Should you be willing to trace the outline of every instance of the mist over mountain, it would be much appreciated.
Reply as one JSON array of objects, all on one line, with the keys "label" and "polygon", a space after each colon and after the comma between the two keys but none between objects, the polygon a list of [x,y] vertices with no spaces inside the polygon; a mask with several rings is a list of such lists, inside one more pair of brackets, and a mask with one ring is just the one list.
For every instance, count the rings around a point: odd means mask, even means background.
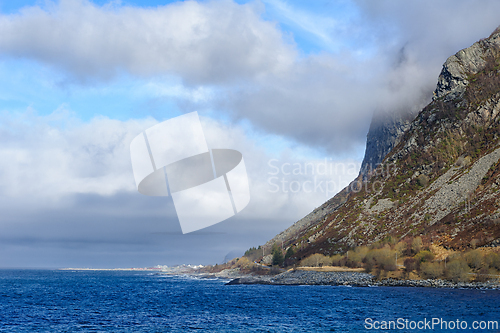
[{"label": "mist over mountain", "polygon": [[407,237],[421,236],[428,242],[447,248],[461,250],[474,247],[495,246],[500,245],[500,137],[500,30],[498,29],[487,38],[481,40],[449,57],[444,64],[431,102],[416,115],[410,111],[395,113],[378,112],[374,114],[367,138],[366,150],[360,174],[356,180],[330,200],[265,244],[268,249],[275,243],[283,243],[284,249],[291,248],[295,251],[294,260],[299,260],[313,253],[321,253],[328,255],[344,252],[353,247],[372,244],[390,237],[397,240]]}]

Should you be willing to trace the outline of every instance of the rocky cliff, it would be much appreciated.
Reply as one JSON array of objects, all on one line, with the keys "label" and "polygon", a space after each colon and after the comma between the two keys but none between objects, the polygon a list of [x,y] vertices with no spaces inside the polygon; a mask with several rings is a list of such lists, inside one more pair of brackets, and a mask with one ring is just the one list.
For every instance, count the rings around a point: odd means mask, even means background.
[{"label": "rocky cliff", "polygon": [[409,127],[416,114],[412,111],[404,110],[387,111],[383,110],[374,112],[368,133],[364,159],[363,159],[359,175],[354,181],[341,191],[322,205],[267,242],[264,247],[270,250],[272,245],[278,243],[288,244],[294,240],[301,237],[311,229],[323,221],[345,202],[350,191],[355,188],[360,181],[366,181],[377,166],[382,162],[385,157],[399,142],[402,135]]},{"label": "rocky cliff", "polygon": [[498,47],[498,43],[497,36],[500,30],[497,28],[489,38],[477,42],[470,47],[459,51],[454,55],[448,58],[444,64],[441,72],[439,76],[437,86],[434,92],[433,100],[441,99],[448,101],[461,97],[465,91],[470,82],[471,77],[484,69],[487,65],[488,59],[495,57]]},{"label": "rocky cliff", "polygon": [[397,240],[407,236],[421,235],[430,242],[451,248],[462,249],[472,246],[494,246],[500,243],[500,33],[498,28],[491,36],[452,56],[446,61],[440,74],[432,102],[423,109],[413,121],[390,120],[387,126],[373,124],[369,134],[364,165],[375,164],[383,158],[383,162],[368,178],[358,177],[352,190],[345,190],[268,243],[284,240],[286,247],[292,247],[297,254],[293,257],[298,260],[312,253],[334,254],[355,246],[368,244],[390,237]]},{"label": "rocky cliff", "polygon": [[363,159],[360,172],[364,177],[365,181],[374,169],[381,163],[385,157],[399,142],[402,135],[409,127],[416,114],[409,111],[398,111],[387,112],[383,111],[375,112],[372,118],[369,131],[367,135],[367,140],[364,159]]},{"label": "rocky cliff", "polygon": [[322,205],[267,242],[264,247],[270,251],[272,244],[289,244],[294,240],[301,237],[311,229],[322,222],[346,201],[348,194],[356,185],[360,181],[367,180],[375,168],[382,162],[385,157],[399,141],[403,133],[409,128],[411,121],[416,115],[409,111],[398,111],[392,112],[378,111],[373,115],[369,131],[367,135],[367,141],[364,158],[361,167],[359,176],[349,185]]}]

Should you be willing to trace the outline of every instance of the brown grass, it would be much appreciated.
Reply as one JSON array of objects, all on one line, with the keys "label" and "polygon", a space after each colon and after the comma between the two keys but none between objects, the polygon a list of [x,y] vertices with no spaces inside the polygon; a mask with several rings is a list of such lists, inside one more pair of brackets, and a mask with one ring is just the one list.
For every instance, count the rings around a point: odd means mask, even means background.
[{"label": "brown grass", "polygon": [[351,268],[343,266],[324,266],[322,267],[297,267],[296,270],[312,271],[327,272],[364,272],[364,268]]}]

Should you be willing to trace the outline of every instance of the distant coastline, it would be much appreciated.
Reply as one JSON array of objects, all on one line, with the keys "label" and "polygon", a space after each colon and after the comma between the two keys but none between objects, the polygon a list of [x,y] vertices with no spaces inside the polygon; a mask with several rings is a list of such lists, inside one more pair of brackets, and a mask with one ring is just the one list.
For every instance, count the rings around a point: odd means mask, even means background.
[{"label": "distant coastline", "polygon": [[203,268],[203,265],[183,265],[171,266],[161,265],[157,265],[152,267],[142,267],[120,268],[81,268],[83,267],[75,268],[61,268],[57,270],[72,271],[141,271],[156,272],[168,274],[183,274],[194,273]]},{"label": "distant coastline", "polygon": [[152,268],[60,268],[57,270],[72,271],[160,271],[160,270]]}]

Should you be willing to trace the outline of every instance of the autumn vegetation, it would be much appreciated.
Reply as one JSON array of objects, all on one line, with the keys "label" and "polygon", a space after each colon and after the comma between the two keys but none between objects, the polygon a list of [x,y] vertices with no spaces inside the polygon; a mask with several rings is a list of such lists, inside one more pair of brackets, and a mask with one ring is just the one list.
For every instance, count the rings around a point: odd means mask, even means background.
[{"label": "autumn vegetation", "polygon": [[341,254],[337,254],[329,256],[319,253],[312,254],[300,260],[295,259],[293,266],[286,266],[287,259],[293,257],[293,252],[290,248],[286,251],[275,245],[272,250],[272,266],[285,268],[310,267],[321,267],[336,266],[348,268],[363,268],[365,272],[373,274],[378,279],[388,278],[413,279],[443,279],[455,282],[463,282],[497,280],[500,276],[500,252],[495,249],[472,249],[462,252],[440,249],[424,242],[421,237],[416,237],[397,242],[390,239],[367,246],[360,246]]}]

